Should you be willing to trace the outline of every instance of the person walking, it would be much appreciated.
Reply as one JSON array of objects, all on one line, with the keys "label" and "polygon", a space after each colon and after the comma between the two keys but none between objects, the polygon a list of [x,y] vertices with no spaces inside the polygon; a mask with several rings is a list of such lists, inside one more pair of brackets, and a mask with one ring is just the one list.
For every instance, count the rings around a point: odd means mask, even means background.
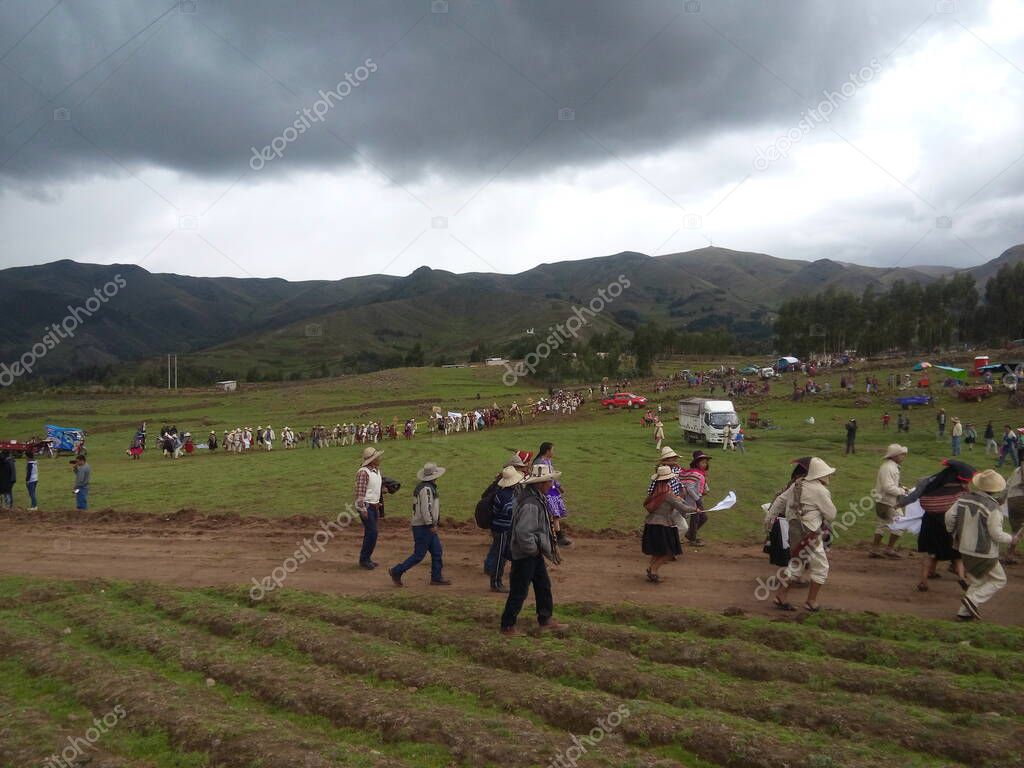
[{"label": "person walking", "polygon": [[88,509],[88,497],[91,480],[91,467],[87,462],[85,454],[79,454],[76,458],[70,462],[73,466],[75,475],[74,488],[74,492],[76,500],[76,509],[84,511]]},{"label": "person walking", "polygon": [[[801,457],[790,462],[794,465],[788,484],[775,496],[772,502],[761,506],[765,512],[764,525],[766,536],[763,552],[769,556],[769,562],[773,565],[784,568],[791,564],[789,523],[786,517],[786,512],[793,499],[793,487],[796,481],[806,476],[811,457]],[[805,582],[798,581],[792,582],[800,586],[806,586]]]},{"label": "person walking", "polygon": [[501,619],[501,635],[521,637],[522,633],[515,624],[532,584],[538,623],[542,631],[563,630],[569,626],[553,619],[554,605],[546,561],[558,565],[561,561],[547,499],[548,494],[561,475],[547,464],[535,462],[520,494],[513,515],[510,543],[511,566],[509,592]]},{"label": "person walking", "polygon": [[1001,503],[996,497],[1006,489],[1006,481],[997,471],[989,469],[975,474],[971,482],[971,491],[962,496],[945,514],[946,529],[952,534],[954,545],[963,558],[968,586],[957,615],[962,622],[981,619],[980,607],[1006,585],[1006,575],[999,558],[999,544],[1017,545],[1021,536],[1020,531],[1012,536],[1003,530]]},{"label": "person walking", "polygon": [[790,582],[798,578],[805,567],[809,571],[810,585],[804,608],[810,612],[819,611],[818,598],[822,586],[826,583],[829,570],[829,563],[823,539],[823,529],[836,518],[837,513],[828,485],[836,470],[817,457],[812,457],[808,463],[807,475],[796,480],[790,490],[791,495],[786,514],[789,524],[791,559],[781,584],[774,597],[774,603],[779,610],[792,611],[796,609],[787,601]]},{"label": "person walking", "polygon": [[654,490],[650,492],[644,502],[644,507],[648,513],[644,523],[642,539],[642,552],[651,558],[646,573],[647,581],[657,584],[662,581],[658,572],[661,566],[682,554],[682,548],[679,536],[681,531],[684,535],[689,528],[684,515],[697,512],[696,506],[677,495],[672,486],[675,476],[671,467],[660,463],[650,480],[654,483]]},{"label": "person walking", "polygon": [[857,423],[855,418],[851,418],[845,426],[846,434],[846,442],[845,453],[846,455],[855,454],[855,445],[857,429]]},{"label": "person walking", "polygon": [[745,433],[742,426],[736,428],[735,434],[733,437],[733,450],[745,454]]},{"label": "person walking", "polygon": [[732,446],[732,427],[730,424],[726,424],[723,430],[723,435],[722,450],[729,450]]},{"label": "person walking", "polygon": [[940,408],[936,415],[937,431],[937,439],[940,440],[944,439],[947,420],[945,410]]},{"label": "person walking", "polygon": [[703,511],[703,496],[708,493],[710,489],[707,478],[711,456],[702,451],[698,450],[693,452],[689,468],[681,471],[679,475],[684,500],[696,508],[696,512],[690,515],[688,522],[688,529],[685,535],[686,540],[694,547],[704,547],[706,542],[698,536],[699,529],[708,521],[707,513]]},{"label": "person walking", "polygon": [[656,449],[660,450],[665,437],[663,422],[659,418],[655,422],[655,426],[654,437]]},{"label": "person walking", "polygon": [[1008,456],[1011,459],[1014,467],[1020,466],[1019,453],[1019,438],[1015,430],[1012,429],[1010,425],[1005,425],[1000,454],[996,466],[1001,467]]},{"label": "person walking", "polygon": [[[556,478],[548,488],[546,492],[547,500],[554,526],[554,532],[559,546],[566,547],[571,546],[573,542],[566,535],[562,529],[561,522],[568,514],[564,499],[564,490]],[[553,444],[549,442],[543,442],[539,447],[533,465],[546,465],[554,472],[552,460],[553,454]],[[562,473],[557,473],[559,477]]]},{"label": "person walking", "polygon": [[362,453],[362,463],[356,473],[355,484],[355,506],[361,520],[364,531],[361,549],[359,555],[359,566],[367,570],[373,570],[378,564],[371,559],[377,542],[379,521],[383,491],[382,477],[379,468],[382,452],[368,446]]},{"label": "person walking", "polygon": [[[896,515],[896,509],[902,496],[906,495],[907,491],[900,483],[901,466],[908,453],[908,448],[895,443],[888,446],[884,459],[876,475],[876,483],[872,493],[875,504],[875,512],[879,522],[876,528],[869,556],[875,558],[887,557],[893,559],[900,559],[900,555],[896,550],[896,546],[902,534],[902,530],[895,530],[890,527]],[[889,537],[886,549],[881,550],[882,539],[887,533]]]},{"label": "person walking", "polygon": [[38,475],[38,463],[34,456],[34,452],[30,450],[26,455],[26,468],[25,473],[26,487],[30,501],[29,511],[38,511],[37,495]]},{"label": "person walking", "polygon": [[439,494],[435,483],[447,470],[432,462],[427,462],[417,474],[418,483],[413,492],[414,498],[411,524],[414,546],[413,552],[405,561],[387,570],[395,586],[403,586],[402,579],[403,574],[423,560],[429,550],[431,557],[431,575],[430,584],[436,586],[446,586],[453,583],[443,576],[443,549],[438,532],[440,516]]},{"label": "person walking", "polygon": [[509,557],[509,548],[514,507],[525,475],[515,466],[509,465],[504,467],[496,483],[497,489],[492,498],[491,507],[491,525],[492,543],[485,562],[485,568],[490,576],[490,587],[492,592],[507,594],[508,590],[503,583],[505,564]]},{"label": "person walking", "polygon": [[[1006,503],[1011,532],[1016,535],[1024,528],[1024,467],[1018,466],[1007,481],[1006,496]],[[1015,565],[1019,562],[1016,555],[1017,546],[1014,542],[1008,549],[1004,564],[1009,565]]]},{"label": "person walking", "polygon": [[13,465],[13,460],[7,451],[0,452],[0,508],[13,508],[13,490],[16,479],[16,471]]},{"label": "person walking", "polygon": [[951,438],[951,450],[952,456],[956,457],[961,455],[961,445],[964,429],[959,417],[953,417],[952,421]]},{"label": "person walking", "polygon": [[900,504],[904,507],[918,500],[924,512],[918,537],[917,551],[927,556],[921,564],[918,591],[928,591],[927,580],[942,578],[936,571],[937,562],[950,561],[950,570],[958,576],[962,588],[966,589],[960,553],[955,549],[952,538],[945,526],[945,513],[968,489],[975,472],[974,468],[956,459],[946,459],[940,472],[919,481],[911,492],[900,499]]},{"label": "person walking", "polygon": [[997,456],[999,452],[999,447],[995,439],[993,423],[989,421],[986,426],[984,433],[986,457],[987,455]]},{"label": "person walking", "polygon": [[964,429],[963,441],[967,446],[968,451],[972,453],[977,440],[977,431],[973,423],[967,423]]},{"label": "person walking", "polygon": [[[887,411],[882,414],[882,426],[884,432],[888,430],[891,418],[889,413]],[[891,381],[891,374],[890,379]]]}]

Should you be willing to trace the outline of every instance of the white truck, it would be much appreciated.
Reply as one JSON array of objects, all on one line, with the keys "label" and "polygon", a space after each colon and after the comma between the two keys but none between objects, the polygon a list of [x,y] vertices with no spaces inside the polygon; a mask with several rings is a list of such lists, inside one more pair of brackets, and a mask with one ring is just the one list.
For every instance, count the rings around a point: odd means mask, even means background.
[{"label": "white truck", "polygon": [[739,424],[739,419],[731,401],[702,398],[687,398],[679,401],[678,406],[679,422],[683,437],[689,442],[693,443],[702,441],[707,445],[722,444],[724,440],[724,432],[727,425],[734,433]]}]

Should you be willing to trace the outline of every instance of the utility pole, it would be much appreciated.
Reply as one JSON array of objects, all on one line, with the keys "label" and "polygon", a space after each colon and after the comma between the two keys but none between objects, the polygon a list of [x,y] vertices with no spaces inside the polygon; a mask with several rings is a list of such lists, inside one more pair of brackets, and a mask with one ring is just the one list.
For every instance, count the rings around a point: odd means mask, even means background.
[{"label": "utility pole", "polygon": [[168,382],[167,387],[169,391],[171,388],[171,361],[170,359],[171,357],[169,353],[167,356],[167,380]]},{"label": "utility pole", "polygon": [[177,390],[178,386],[178,357],[176,353],[174,356],[174,389]]}]

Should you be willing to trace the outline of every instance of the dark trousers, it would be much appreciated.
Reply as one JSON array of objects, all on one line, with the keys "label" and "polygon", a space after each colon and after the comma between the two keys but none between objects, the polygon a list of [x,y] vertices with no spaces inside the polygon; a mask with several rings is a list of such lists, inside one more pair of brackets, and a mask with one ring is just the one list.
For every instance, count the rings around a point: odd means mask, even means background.
[{"label": "dark trousers", "polygon": [[847,440],[845,453],[847,454],[855,453],[855,442],[851,440]]},{"label": "dark trousers", "polygon": [[509,557],[510,530],[500,530],[492,528],[492,542],[484,562],[484,570],[491,575],[492,583],[500,583],[504,575],[505,564]]},{"label": "dark trousers", "polygon": [[511,561],[509,593],[501,620],[501,628],[506,629],[515,626],[518,615],[522,608],[529,591],[530,585],[533,585],[538,621],[540,625],[546,625],[553,615],[553,600],[551,590],[551,585],[543,555],[539,554],[535,556]]},{"label": "dark trousers", "polygon": [[364,530],[363,539],[359,557],[359,562],[364,565],[370,563],[377,542],[378,534],[378,526],[379,504],[366,504],[366,518],[361,516],[361,520]]},{"label": "dark trousers", "polygon": [[443,550],[439,536],[430,525],[412,526],[414,546],[414,551],[405,561],[393,568],[394,575],[400,576],[423,560],[428,551],[431,555],[431,581],[438,581],[442,579],[443,557]]},{"label": "dark trousers", "polygon": [[688,523],[689,527],[685,538],[691,542],[695,541],[698,537],[698,531],[708,520],[707,512],[701,511],[688,516]]}]

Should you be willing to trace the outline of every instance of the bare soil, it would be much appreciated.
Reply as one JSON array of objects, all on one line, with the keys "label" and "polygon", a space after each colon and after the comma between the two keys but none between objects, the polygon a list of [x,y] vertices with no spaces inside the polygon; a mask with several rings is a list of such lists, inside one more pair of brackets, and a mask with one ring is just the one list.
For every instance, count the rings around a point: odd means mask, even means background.
[{"label": "bare soil", "polygon": [[[188,587],[246,585],[265,578],[317,530],[319,521],[308,518],[272,519],[229,515],[204,515],[188,510],[164,516],[109,511],[33,513],[18,511],[0,513],[0,574],[76,579],[146,580]],[[758,547],[713,543],[702,549],[688,549],[678,561],[662,568],[663,582],[654,586],[644,579],[646,563],[637,537],[577,536],[574,545],[564,550],[564,563],[551,571],[556,603],[581,601],[679,606],[788,618],[800,616],[774,611],[763,586],[777,571]],[[930,592],[916,592],[920,557],[908,552],[901,561],[869,559],[865,549],[846,548],[831,552],[831,575],[819,599],[825,609],[907,614],[925,618],[953,618],[962,595],[954,576],[941,567],[942,578],[929,582]],[[362,531],[357,525],[343,531],[285,578],[286,587],[357,596],[395,590],[385,570],[411,553],[411,535],[405,520],[385,519],[375,557],[382,566],[372,573],[359,569],[356,562]],[[465,525],[442,530],[447,576],[455,582],[450,587],[428,587],[428,560],[405,575],[406,590],[441,590],[450,595],[488,595],[488,578],[481,572],[490,534]],[[1024,627],[1024,566],[1009,566],[1007,587],[982,609],[985,621]],[[803,601],[803,590],[794,589],[789,595],[795,605]],[[493,594],[496,612],[503,596]]]}]

